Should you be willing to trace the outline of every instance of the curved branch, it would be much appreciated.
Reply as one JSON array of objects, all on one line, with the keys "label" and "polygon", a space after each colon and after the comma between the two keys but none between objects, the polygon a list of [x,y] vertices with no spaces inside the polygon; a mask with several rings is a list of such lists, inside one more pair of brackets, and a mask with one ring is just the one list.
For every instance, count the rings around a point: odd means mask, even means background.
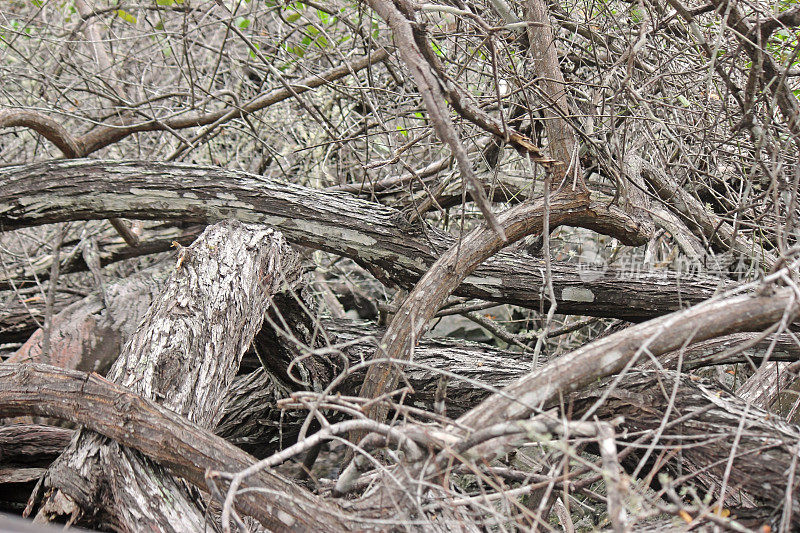
[{"label": "curved branch", "polygon": [[762,330],[782,320],[788,324],[800,309],[796,293],[790,288],[783,288],[772,294],[751,294],[710,301],[685,310],[640,324],[592,342],[581,348],[554,360],[542,368],[527,375],[504,389],[502,394],[493,395],[458,419],[459,425],[478,429],[500,420],[512,420],[526,418],[535,410],[565,394],[578,390],[599,378],[618,373],[637,360],[644,361],[645,353],[657,357],[683,347],[731,333]]},{"label": "curved branch", "polygon": [[31,128],[57,146],[65,157],[71,159],[84,157],[121,140],[135,133],[155,131],[176,130],[208,125],[220,122],[226,122],[255,112],[287,99],[296,94],[301,94],[347,76],[386,59],[389,53],[382,49],[365,57],[335,67],[299,80],[291,87],[292,91],[286,88],[276,89],[261,95],[240,106],[230,106],[211,113],[188,113],[163,120],[154,119],[134,122],[130,118],[98,126],[82,136],[73,137],[55,120],[35,112],[13,109],[0,111],[0,128],[18,126]]},{"label": "curved branch", "polygon": [[188,113],[163,120],[154,119],[131,124],[131,120],[99,126],[81,137],[77,140],[83,148],[80,157],[84,157],[135,133],[143,132],[176,130],[225,122],[248,115],[294,96],[307,92],[364,69],[371,65],[385,60],[389,56],[385,49],[380,49],[349,63],[345,63],[317,74],[300,79],[288,89],[283,87],[258,96],[240,106],[232,106],[210,113]]},{"label": "curved branch", "polygon": [[80,157],[82,153],[81,145],[62,125],[51,118],[32,111],[16,109],[5,109],[0,111],[0,129],[8,127],[25,127],[33,130],[54,144],[62,153],[65,157],[70,159]]},{"label": "curved branch", "polygon": [[[445,301],[462,282],[485,260],[495,254],[507,244],[493,232],[482,226],[474,230],[444,253],[420,280],[402,304],[384,335],[374,356],[376,360],[386,357],[388,363],[370,367],[359,395],[365,398],[375,398],[394,389],[398,383],[400,374],[392,364],[391,360],[406,360],[412,358],[414,346],[427,330],[430,321]],[[562,194],[554,197],[547,206],[541,201],[534,203],[525,202],[503,213],[498,219],[508,239],[512,243],[530,234],[542,231],[544,216],[548,213],[550,223],[554,227],[562,224],[596,228],[602,225],[608,229],[618,231],[631,220],[626,217],[617,215],[591,203],[586,195]],[[365,411],[372,418],[382,423],[389,410],[385,404],[374,404]]]}]

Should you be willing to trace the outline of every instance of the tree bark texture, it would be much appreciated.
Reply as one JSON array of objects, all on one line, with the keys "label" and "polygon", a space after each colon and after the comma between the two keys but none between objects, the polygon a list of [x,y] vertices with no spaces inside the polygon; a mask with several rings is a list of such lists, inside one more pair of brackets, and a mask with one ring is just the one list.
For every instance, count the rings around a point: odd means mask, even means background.
[{"label": "tree bark texture", "polygon": [[[793,291],[789,288],[777,290],[771,294],[755,294],[710,301],[679,312],[646,322],[597,340],[550,362],[539,371],[530,373],[504,389],[502,394],[495,394],[458,419],[461,425],[473,428],[485,427],[497,420],[515,420],[525,418],[545,405],[556,400],[559,396],[585,387],[598,378],[617,373],[639,361],[644,361],[708,339],[742,331],[761,331],[781,321],[787,326],[796,315],[800,306]],[[498,451],[485,448],[481,450],[489,457]]]},{"label": "tree bark texture", "polygon": [[[153,400],[147,399],[99,376],[42,365],[27,364],[19,365],[0,365],[0,416],[16,416],[34,414],[70,420],[116,441],[114,461],[120,461],[119,454],[127,450],[136,461],[144,461],[145,455],[199,487],[207,487],[206,471],[235,472],[250,466],[256,459]],[[263,471],[249,480],[248,486],[256,486],[266,490],[245,492],[237,500],[237,508],[257,518],[267,527],[276,531],[345,531],[346,514],[274,473]],[[181,515],[171,527],[177,531],[193,531]],[[166,488],[156,488],[152,496],[159,498],[176,496]],[[158,530],[161,522],[150,522],[151,517],[141,515],[134,518]]]},{"label": "tree bark texture", "polygon": [[[385,283],[412,287],[443,252],[455,244],[455,237],[432,228],[423,229],[405,224],[400,211],[348,195],[310,189],[241,172],[182,164],[75,160],[32,164],[0,170],[0,229],[7,230],[60,221],[117,217],[174,220],[209,223],[232,217],[244,222],[267,224],[280,230],[289,241],[353,258]],[[656,317],[712,297],[720,284],[720,279],[672,272],[629,272],[613,268],[586,273],[573,265],[552,263],[553,284],[560,313],[621,318],[636,321]],[[546,308],[544,261],[519,252],[501,251],[486,261],[456,289],[456,294],[531,308]],[[596,220],[597,227],[602,230],[603,220]]]},{"label": "tree bark texture", "polygon": [[[728,461],[732,456],[726,505],[738,505],[743,492],[747,501],[759,500],[779,507],[784,497],[782,484],[793,461],[800,430],[797,425],[785,423],[746,403],[715,383],[678,373],[634,370],[628,373],[596,413],[601,418],[625,417],[622,434],[655,436],[662,426],[666,429],[656,437],[661,445],[681,451],[683,477],[695,479],[717,498]],[[0,368],[0,416],[35,414],[60,417],[83,423],[129,446],[136,447],[175,473],[203,487],[205,468],[232,471],[246,467],[254,459],[226,442],[219,440],[171,412],[96,376],[35,365],[6,365]],[[595,390],[575,396],[572,416],[578,418],[601,396],[609,380],[603,380]],[[270,497],[254,494],[251,500],[243,494],[242,509],[259,516]],[[279,489],[271,475],[262,471],[251,483],[263,483],[271,489]],[[797,514],[800,504],[795,489],[792,498],[793,514]],[[661,466],[677,474],[670,461]],[[664,427],[663,416],[671,410],[671,415]],[[358,522],[358,518],[349,517],[351,527]],[[740,438],[734,447],[734,436],[739,432]],[[677,384],[674,401],[669,398]],[[638,442],[637,451],[646,447]],[[132,429],[125,428],[126,419]]]},{"label": "tree bark texture", "polygon": [[163,288],[169,273],[167,265],[160,264],[110,284],[90,295],[68,306],[53,317],[50,332],[50,354],[42,354],[44,332],[42,328],[36,330],[19,350],[5,361],[9,363],[37,362],[67,368],[105,373],[120,354],[122,348],[134,332],[154,300]]},{"label": "tree bark texture", "polygon": [[[286,281],[294,283],[297,273],[297,264],[283,238],[272,230],[244,225],[238,222],[224,222],[207,230],[193,246],[179,251],[175,269],[165,289],[149,309],[142,323],[110,371],[109,378],[185,417],[191,422],[207,428],[215,427],[222,413],[224,394],[236,371],[241,358],[261,324],[270,297]],[[194,496],[156,465],[137,453],[85,429],[77,435],[68,449],[52,466],[43,481],[44,500],[38,510],[41,517],[101,509],[110,514],[99,518],[101,524],[107,520],[116,528],[125,529],[143,519],[158,530],[173,531],[202,528],[206,520]]]},{"label": "tree bark texture", "polygon": [[[675,476],[686,476],[697,481],[716,498],[721,498],[719,491],[724,479],[727,485],[725,506],[741,505],[741,491],[777,510],[784,505],[787,493],[791,493],[791,513],[793,524],[800,520],[800,479],[787,476],[792,464],[800,458],[800,426],[788,423],[738,397],[718,384],[677,372],[634,371],[627,374],[617,391],[612,392],[597,413],[598,418],[625,416],[625,429],[632,435],[650,434],[657,441],[659,449],[680,450],[680,463],[667,462],[666,468]],[[593,393],[582,394],[575,407],[577,416],[603,394],[604,388],[599,386]],[[664,424],[665,413],[669,413],[669,420]]]}]

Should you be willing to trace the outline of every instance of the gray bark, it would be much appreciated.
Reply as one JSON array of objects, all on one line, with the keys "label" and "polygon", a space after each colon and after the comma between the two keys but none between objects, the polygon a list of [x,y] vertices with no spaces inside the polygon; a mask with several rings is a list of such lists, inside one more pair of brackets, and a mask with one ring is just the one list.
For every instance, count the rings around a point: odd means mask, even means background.
[{"label": "gray bark", "polygon": [[[152,398],[201,427],[213,428],[220,419],[224,394],[236,371],[240,360],[260,325],[270,297],[287,280],[292,281],[297,275],[297,265],[281,236],[271,230],[227,222],[208,229],[192,247],[180,250],[175,269],[165,289],[150,308],[142,323],[110,371],[108,378],[147,398]],[[104,514],[91,519],[96,523],[108,523],[118,530],[126,530],[143,521],[155,530],[164,531],[202,530],[206,521],[195,495],[144,456],[88,430],[81,430],[68,448],[51,467],[43,481],[44,500],[37,515],[43,519],[65,514],[90,513],[92,509],[102,510]]]},{"label": "gray bark", "polygon": [[[404,223],[400,211],[341,193],[319,191],[241,172],[182,164],[77,160],[42,163],[0,169],[0,226],[7,230],[59,221],[116,217],[173,220],[207,223],[233,217],[245,222],[268,224],[282,231],[288,240],[355,259],[385,283],[412,287],[442,253],[456,242],[452,235],[430,228],[424,230]],[[610,317],[639,321],[668,313],[711,297],[720,285],[719,279],[671,272],[627,272],[612,268],[586,277],[575,265],[554,262],[552,267],[554,287],[560,313]],[[504,251],[487,260],[456,290],[455,294],[533,308],[547,308],[544,292],[544,261],[519,252]]]},{"label": "gray bark", "polygon": [[152,303],[163,288],[169,273],[169,264],[160,264],[105,286],[104,294],[99,290],[80,300],[69,305],[53,317],[50,333],[50,354],[42,354],[44,330],[39,328],[6,362],[11,363],[37,362],[68,368],[105,373],[119,355],[123,346],[132,335]]}]

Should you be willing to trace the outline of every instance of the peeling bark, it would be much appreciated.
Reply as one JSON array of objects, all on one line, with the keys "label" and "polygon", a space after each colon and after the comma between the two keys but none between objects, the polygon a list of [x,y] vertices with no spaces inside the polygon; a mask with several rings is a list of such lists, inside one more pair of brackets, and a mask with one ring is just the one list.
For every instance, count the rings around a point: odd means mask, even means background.
[{"label": "peeling bark", "polygon": [[[150,308],[142,323],[110,371],[109,378],[183,416],[202,427],[213,428],[221,417],[222,398],[238,367],[239,361],[261,323],[270,296],[287,280],[291,283],[296,275],[296,264],[282,238],[271,230],[245,226],[237,222],[226,222],[208,229],[192,247],[181,249],[175,269],[165,289]],[[44,494],[37,516],[47,518],[67,513],[76,517],[84,513],[91,523],[109,523],[119,530],[126,530],[143,520],[159,531],[199,530],[207,521],[196,498],[158,466],[139,454],[88,430],[77,433],[70,446],[49,469],[40,489]],[[93,510],[103,511],[93,517]]]}]

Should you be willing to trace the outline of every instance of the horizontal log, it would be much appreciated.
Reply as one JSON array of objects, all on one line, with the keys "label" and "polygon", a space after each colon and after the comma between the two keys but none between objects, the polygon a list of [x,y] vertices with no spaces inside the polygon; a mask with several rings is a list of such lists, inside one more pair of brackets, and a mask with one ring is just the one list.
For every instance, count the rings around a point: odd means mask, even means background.
[{"label": "horizontal log", "polygon": [[[82,160],[46,162],[0,169],[0,229],[8,230],[61,221],[119,217],[209,223],[229,218],[275,226],[292,242],[353,258],[385,283],[412,287],[446,248],[455,243],[455,236],[432,228],[407,225],[400,211],[342,193],[316,190],[242,172],[184,164]],[[607,317],[638,321],[665,314],[710,298],[721,284],[718,278],[669,272],[632,272],[611,268],[598,272],[581,271],[577,265],[553,262],[553,284],[560,313]],[[547,308],[544,260],[519,252],[503,251],[485,262],[457,289],[455,294],[533,308]]]},{"label": "horizontal log", "polygon": [[[596,414],[600,418],[624,416],[626,432],[635,435],[650,435],[657,440],[658,450],[680,450],[679,460],[667,462],[666,468],[691,484],[700,483],[717,498],[724,478],[727,485],[725,507],[736,504],[742,490],[776,510],[785,504],[790,493],[792,522],[797,523],[800,518],[800,478],[790,474],[799,452],[796,444],[800,439],[800,426],[788,423],[745,401],[716,384],[693,376],[670,371],[634,371],[627,374],[621,383],[619,393],[608,396]],[[596,391],[576,397],[575,416],[579,416],[604,393],[605,387],[599,387]],[[638,446],[641,450],[652,443],[648,440]],[[668,415],[668,425],[663,421]]]}]

